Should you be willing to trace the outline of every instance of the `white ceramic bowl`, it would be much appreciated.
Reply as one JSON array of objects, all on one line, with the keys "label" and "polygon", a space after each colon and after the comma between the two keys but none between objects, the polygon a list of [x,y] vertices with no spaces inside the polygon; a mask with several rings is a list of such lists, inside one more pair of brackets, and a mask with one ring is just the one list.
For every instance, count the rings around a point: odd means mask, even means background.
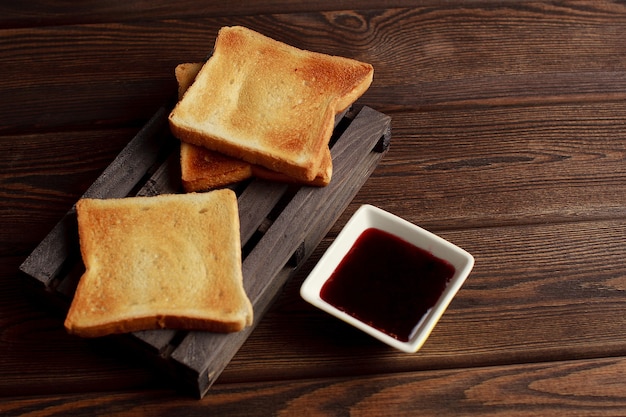
[{"label": "white ceramic bowl", "polygon": [[[300,293],[303,299],[322,310],[348,323],[391,346],[405,352],[416,352],[423,344],[455,295],[461,287],[474,265],[474,258],[469,253],[438,236],[403,219],[371,205],[363,205],[354,214],[322,257],[301,286]],[[376,228],[387,232],[451,264],[455,271],[442,293],[432,308],[428,310],[416,326],[407,342],[402,341],[361,321],[323,300],[320,294],[323,286],[355,243],[359,236],[368,228]]]}]

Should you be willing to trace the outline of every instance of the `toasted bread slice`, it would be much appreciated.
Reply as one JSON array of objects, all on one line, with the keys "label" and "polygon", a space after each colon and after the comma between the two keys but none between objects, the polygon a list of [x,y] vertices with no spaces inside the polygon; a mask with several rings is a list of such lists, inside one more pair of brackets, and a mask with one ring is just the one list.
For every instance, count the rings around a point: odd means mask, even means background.
[{"label": "toasted bread slice", "polygon": [[252,165],[246,162],[194,145],[183,142],[182,141],[180,147],[181,181],[186,192],[202,191],[221,187],[251,178],[253,175]]},{"label": "toasted bread slice", "polygon": [[227,156],[215,151],[211,151],[199,146],[181,142],[180,148],[181,180],[184,190],[188,192],[198,192],[222,187],[254,177],[278,182],[293,183],[315,186],[327,186],[332,178],[332,160],[329,152],[324,158],[321,169],[322,172],[311,181],[300,181],[283,174]]},{"label": "toasted bread slice", "polygon": [[[187,192],[202,191],[229,185],[253,177],[251,164],[192,144],[181,142],[180,154],[181,172],[181,179],[183,187]],[[175,75],[178,86],[178,95],[179,101],[195,79],[204,63],[184,63],[176,66]]]},{"label": "toasted bread slice", "polygon": [[168,328],[222,332],[238,331],[251,324],[253,316],[252,307],[243,287],[241,250],[237,201],[233,190],[224,189],[210,192],[103,200],[82,198],[77,204],[78,226],[81,252],[86,269],[80,280],[65,322],[66,329],[71,333],[85,337],[94,337],[149,329]]},{"label": "toasted bread slice", "polygon": [[[272,171],[257,165],[253,165],[248,163],[199,146],[181,142],[180,158],[181,168],[181,178],[183,187],[187,192],[202,191],[224,186],[248,179],[253,176],[279,182],[297,182],[296,180],[283,174]],[[182,63],[175,68],[175,75],[178,85],[178,95],[180,100],[192,83],[202,67],[204,63]],[[316,186],[327,186],[332,178],[332,158],[329,149],[323,158],[319,173],[313,181],[304,182],[304,184]]]},{"label": "toasted bread slice", "polygon": [[243,27],[224,27],[219,32],[212,55],[189,88],[170,114],[169,119],[171,130],[180,140],[223,153],[286,175],[299,181],[313,181],[318,174],[333,130],[335,114],[341,111],[366,91],[372,81],[373,71],[372,65],[350,59],[301,50],[269,38]]},{"label": "toasted bread slice", "polygon": [[180,64],[175,67],[175,77],[177,82],[178,88],[178,100],[182,99],[184,94],[194,81],[197,75],[205,63],[199,62],[197,63],[184,63]]}]

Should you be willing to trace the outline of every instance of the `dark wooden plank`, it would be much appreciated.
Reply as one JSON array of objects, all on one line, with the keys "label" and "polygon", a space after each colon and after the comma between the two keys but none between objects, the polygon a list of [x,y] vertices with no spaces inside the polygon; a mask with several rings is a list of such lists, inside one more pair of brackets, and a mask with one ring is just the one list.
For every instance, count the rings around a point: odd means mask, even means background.
[{"label": "dark wooden plank", "polygon": [[238,199],[238,203],[240,208],[240,224],[242,245],[245,245],[248,241],[259,228],[261,222],[265,219],[288,189],[288,184],[279,185],[270,181],[255,179],[243,192]]},{"label": "dark wooden plank", "polygon": [[626,105],[622,102],[612,103],[568,104],[542,106],[447,110],[398,114],[394,116],[394,145],[371,178],[367,194],[356,195],[356,202],[383,205],[394,211],[403,213],[409,220],[437,230],[512,224],[541,223],[614,218],[623,218],[626,214],[626,140],[622,132],[626,123]]},{"label": "dark wooden plank", "polygon": [[626,357],[612,358],[465,369],[454,369],[379,375],[359,378],[339,378],[288,380],[272,383],[216,384],[211,394],[200,401],[181,397],[170,391],[161,390],[74,394],[28,398],[6,398],[2,407],[17,415],[29,413],[32,409],[52,408],[62,414],[75,414],[83,410],[100,415],[116,414],[121,409],[130,414],[141,414],[156,408],[163,414],[202,414],[208,411],[213,414],[246,417],[253,413],[267,415],[357,415],[431,416],[450,415],[483,416],[539,415],[559,417],[564,415],[617,416],[626,414],[626,389],[621,381],[626,368]]},{"label": "dark wooden plank", "polygon": [[[447,2],[435,7],[377,10],[373,12],[313,13],[233,17],[228,24],[244,24],[276,38],[304,48],[361,59],[374,65],[376,72],[374,83],[363,99],[369,106],[386,113],[408,109],[458,108],[464,106],[532,105],[543,102],[562,103],[609,101],[624,101],[626,88],[624,65],[626,46],[621,35],[626,31],[626,8],[623,4],[607,2],[586,3],[584,7],[575,2],[518,4],[461,3]],[[156,109],[154,105],[175,94],[173,70],[177,63],[203,59],[211,48],[217,31],[224,23],[222,19],[209,17],[183,21],[177,20],[49,27],[32,30],[5,30],[0,33],[0,62],[7,62],[0,84],[0,113],[4,119],[0,127],[4,134],[34,127],[45,129],[71,125],[89,126],[95,122],[112,125],[143,123]],[[397,29],[403,27],[415,28],[408,33]],[[49,71],[61,62],[61,71]]]},{"label": "dark wooden plank", "polygon": [[[380,7],[380,1],[369,0],[338,3],[331,0],[324,0],[313,2],[300,0],[296,1],[289,0],[266,2],[252,2],[240,0],[226,2],[187,0],[181,1],[174,4],[166,1],[154,1],[149,3],[138,1],[110,1],[105,3],[97,1],[86,1],[79,4],[65,4],[43,0],[0,4],[0,28],[51,26],[74,24],[116,22],[138,20],[179,19],[213,16],[219,17],[279,13],[299,13],[315,11],[339,11],[347,9],[375,9]],[[385,7],[400,7],[414,4],[411,0],[397,0],[385,3]],[[422,1],[420,5],[425,6],[427,2]],[[432,5],[438,1],[431,1]]]},{"label": "dark wooden plank", "polygon": [[148,3],[136,0],[130,1],[110,1],[105,3],[92,0],[85,1],[78,4],[64,4],[47,0],[35,0],[27,2],[13,2],[0,5],[0,28],[34,27],[133,21],[149,21],[167,19],[188,20],[199,17],[228,17],[292,13],[297,14],[316,12],[328,12],[334,19],[343,20],[345,24],[357,24],[359,20],[354,11],[369,10],[375,13],[382,7],[389,9],[410,7],[424,12],[463,8],[464,13],[474,15],[500,9],[505,13],[512,15],[527,16],[536,13],[544,13],[557,16],[561,19],[571,19],[592,14],[609,15],[613,19],[616,13],[623,11],[622,5],[604,1],[588,2],[565,1],[553,2],[534,2],[530,4],[519,4],[490,0],[476,1],[469,3],[459,0],[442,2],[438,0],[403,0],[387,1],[382,4],[378,1],[371,0],[334,2],[330,0],[311,2],[300,0],[280,0],[269,2],[250,2],[243,0],[237,0],[226,3],[212,1],[184,0],[174,4],[161,0]]},{"label": "dark wooden plank", "polygon": [[26,255],[33,249],[71,207],[78,196],[82,195],[135,134],[138,129],[122,129],[118,130],[97,130],[58,132],[0,137],[0,215],[3,224],[0,230],[0,254]]},{"label": "dark wooden plank", "polygon": [[179,150],[178,146],[174,146],[170,154],[146,181],[136,194],[136,196],[154,196],[162,194],[176,194],[182,191],[181,187],[180,158]]}]

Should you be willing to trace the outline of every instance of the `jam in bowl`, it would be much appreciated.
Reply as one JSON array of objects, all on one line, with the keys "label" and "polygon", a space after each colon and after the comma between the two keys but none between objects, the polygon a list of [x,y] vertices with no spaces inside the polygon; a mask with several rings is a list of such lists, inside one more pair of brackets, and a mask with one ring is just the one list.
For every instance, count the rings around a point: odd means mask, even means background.
[{"label": "jam in bowl", "polygon": [[315,306],[362,330],[389,345],[406,352],[415,352],[421,347],[472,269],[475,260],[469,253],[445,240],[407,221],[371,205],[364,205],[358,209],[319,261],[302,285],[300,293],[303,299]]}]

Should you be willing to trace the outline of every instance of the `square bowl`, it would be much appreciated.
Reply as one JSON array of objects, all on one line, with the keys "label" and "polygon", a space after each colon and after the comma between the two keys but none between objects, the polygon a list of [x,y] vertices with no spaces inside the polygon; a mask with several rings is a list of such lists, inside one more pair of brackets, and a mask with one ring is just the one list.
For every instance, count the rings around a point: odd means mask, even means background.
[{"label": "square bowl", "polygon": [[[412,353],[419,350],[473,268],[474,259],[471,254],[436,235],[382,209],[369,205],[363,205],[354,214],[302,284],[300,292],[302,298],[314,306],[348,323],[387,344],[404,352]],[[358,247],[365,244],[365,230],[383,231],[378,237],[389,237],[405,247],[389,245],[394,241],[379,242],[379,249],[374,235],[368,240],[374,250],[380,250],[380,259]],[[329,301],[330,286],[345,279],[340,295],[348,303],[360,303],[362,309],[358,311],[336,301]],[[432,265],[439,265],[446,268],[445,277],[436,279],[442,282],[435,285],[435,275],[427,275],[432,268],[413,262],[423,256],[428,257]],[[411,330],[400,337],[380,323],[387,323],[393,327],[398,323]],[[365,302],[361,300],[368,291],[375,297],[393,297],[397,295],[399,299],[378,301],[372,298]],[[396,260],[382,267],[383,262],[397,256],[411,258],[406,265]],[[372,279],[378,282],[369,290],[367,275],[377,274]],[[341,268],[349,268],[351,263],[353,268],[345,277],[339,274]],[[371,320],[378,314],[386,317],[383,321]],[[393,305],[392,310],[386,313],[386,305]],[[401,275],[404,281],[395,282]],[[432,285],[437,286],[436,290],[428,289]],[[431,292],[428,298],[421,293]],[[355,258],[359,249],[361,258]],[[413,284],[420,281],[424,284]]]}]

